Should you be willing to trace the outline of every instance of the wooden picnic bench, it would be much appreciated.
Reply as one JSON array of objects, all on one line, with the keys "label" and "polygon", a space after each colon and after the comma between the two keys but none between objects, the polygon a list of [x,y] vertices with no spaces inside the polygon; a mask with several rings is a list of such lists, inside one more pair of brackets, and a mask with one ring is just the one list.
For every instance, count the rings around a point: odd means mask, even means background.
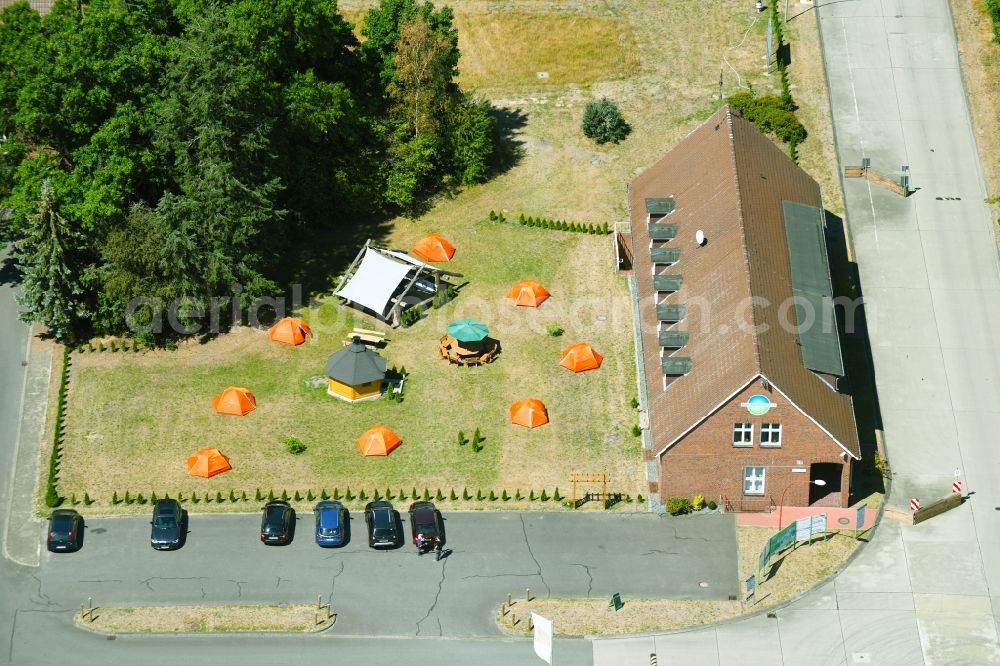
[{"label": "wooden picnic bench", "polygon": [[378,345],[386,341],[386,333],[379,331],[371,330],[367,329],[355,328],[345,341],[345,345],[351,343],[355,337],[364,343]]}]

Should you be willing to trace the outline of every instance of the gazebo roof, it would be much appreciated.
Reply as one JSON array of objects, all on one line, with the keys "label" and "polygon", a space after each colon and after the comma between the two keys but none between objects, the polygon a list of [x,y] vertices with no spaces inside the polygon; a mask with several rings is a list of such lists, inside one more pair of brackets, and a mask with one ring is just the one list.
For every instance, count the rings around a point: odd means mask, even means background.
[{"label": "gazebo roof", "polygon": [[355,338],[353,342],[330,356],[326,366],[326,375],[330,378],[349,385],[358,385],[384,379],[387,366],[386,359],[368,348]]}]

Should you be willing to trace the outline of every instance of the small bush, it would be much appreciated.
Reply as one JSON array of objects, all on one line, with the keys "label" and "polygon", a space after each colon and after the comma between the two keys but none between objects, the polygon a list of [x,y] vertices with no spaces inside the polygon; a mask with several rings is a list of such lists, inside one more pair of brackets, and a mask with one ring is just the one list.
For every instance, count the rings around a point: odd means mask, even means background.
[{"label": "small bush", "polygon": [[364,489],[363,489],[359,492],[358,497],[359,501],[363,502],[367,501],[367,495]]},{"label": "small bush", "polygon": [[717,509],[718,507],[717,502],[713,501],[710,500],[707,504],[708,509],[713,511]]},{"label": "small bush", "polygon": [[321,488],[320,498],[323,500],[329,500],[330,496],[324,487],[322,490]]},{"label": "small bush", "polygon": [[331,497],[335,500],[339,500],[340,498],[340,493],[339,488],[335,487]]},{"label": "small bush", "polygon": [[502,492],[501,497],[502,501],[506,502],[510,500],[510,496],[505,488]]},{"label": "small bush", "polygon": [[494,210],[490,210],[488,215],[488,219],[491,221],[495,221],[497,220],[497,216],[495,211]]},{"label": "small bush", "polygon": [[497,499],[497,495],[496,495],[494,490],[491,489],[489,495],[489,500],[492,501],[496,501]]},{"label": "small bush", "polygon": [[89,497],[89,494],[85,492],[84,499],[83,497],[83,502],[85,506],[89,506],[93,504],[93,500]]},{"label": "small bush", "polygon": [[229,496],[229,500],[232,504],[237,502],[239,498],[236,494],[234,489],[231,489]]},{"label": "small bush", "polygon": [[427,490],[426,486],[423,492],[422,498],[424,501],[428,501],[431,499],[431,495],[428,489]]},{"label": "small bush", "polygon": [[267,501],[270,502],[275,500],[276,498],[273,489],[269,489],[267,496]]},{"label": "small bush", "polygon": [[397,496],[397,497],[400,501],[405,500],[407,499],[407,495],[404,489],[401,488]]},{"label": "small bush", "polygon": [[354,498],[350,488],[348,487],[345,492],[345,493],[344,497],[345,501],[352,501]]},{"label": "small bush", "polygon": [[114,340],[113,342],[113,339],[110,343],[110,348],[111,352],[117,352],[118,348]]},{"label": "small bush", "polygon": [[379,489],[375,488],[373,496],[372,499],[374,501],[378,501],[382,499]]},{"label": "small bush", "polygon": [[517,489],[514,497],[515,501],[521,501],[524,499],[520,489]]},{"label": "small bush", "polygon": [[256,489],[255,496],[255,501],[259,502],[263,500],[263,497],[259,487]]},{"label": "small bush", "polygon": [[192,493],[190,500],[191,502],[196,504],[200,502],[201,501],[197,494],[196,493]]},{"label": "small bush", "polygon": [[459,431],[458,434],[458,444],[463,447],[466,443],[466,439],[463,431]]},{"label": "small bush", "polygon": [[556,337],[563,335],[564,329],[559,325],[555,323],[551,323],[546,325],[546,332],[549,336]]},{"label": "small bush", "polygon": [[459,498],[456,492],[453,487],[450,492],[449,499],[449,500],[454,501],[455,501]]},{"label": "small bush", "polygon": [[105,347],[103,341],[99,341],[98,344],[98,350],[99,352],[103,352],[105,351]]},{"label": "small bush", "polygon": [[468,501],[472,499],[472,497],[467,488],[468,487],[464,488],[463,487],[462,499],[466,501]]},{"label": "small bush", "polygon": [[552,497],[554,501],[560,501],[563,499],[560,494],[558,487],[556,487]]},{"label": "small bush", "polygon": [[485,497],[483,494],[482,489],[477,489],[476,499],[477,501],[481,501],[485,499]]},{"label": "small bush", "polygon": [[529,501],[535,501],[536,497],[533,488],[529,493]]},{"label": "small bush", "polygon": [[88,351],[90,352],[94,352],[95,350],[95,348],[92,342],[88,342]]},{"label": "small bush", "polygon": [[124,500],[123,500],[126,505],[130,505],[134,503],[134,498],[132,498],[129,491],[127,490],[124,497]]},{"label": "small bush", "polygon": [[639,402],[638,398],[634,397],[633,396],[630,400],[630,404],[631,408],[636,409],[639,407]]},{"label": "small bush", "polygon": [[390,501],[394,499],[396,497],[392,494],[391,489],[387,488],[385,492],[385,498]]},{"label": "small bush", "polygon": [[636,437],[637,437],[641,436],[642,432],[640,426],[637,424],[633,424],[631,428],[631,434]]},{"label": "small bush", "polygon": [[667,502],[667,510],[670,514],[675,516],[690,513],[692,509],[692,502],[686,498],[670,498]]},{"label": "small bush", "polygon": [[217,491],[215,499],[217,503],[221,503],[225,501],[225,499],[221,492],[222,491]]},{"label": "small bush", "polygon": [[70,504],[74,506],[75,506],[79,504],[78,500],[76,498],[75,493],[71,493]]},{"label": "small bush", "polygon": [[543,489],[540,494],[539,499],[544,502],[549,500],[549,498],[545,490]]},{"label": "small bush", "polygon": [[300,502],[302,501],[302,497],[299,490],[296,490],[294,494],[294,501],[296,502]]},{"label": "small bush", "polygon": [[700,511],[704,508],[705,504],[705,500],[704,496],[700,495],[696,495],[692,500],[691,504],[693,511]]},{"label": "small bush", "polygon": [[414,488],[413,486],[411,496],[413,500],[417,500],[419,496],[418,492],[415,486]]},{"label": "small bush", "polygon": [[241,502],[247,502],[248,500],[247,494],[245,490],[241,492],[240,499]]},{"label": "small bush", "polygon": [[298,438],[291,436],[285,436],[282,440],[287,450],[290,454],[297,455],[303,453],[307,447]]},{"label": "small bush", "polygon": [[642,494],[638,494],[636,500],[638,503],[642,503],[645,501]]},{"label": "small bush", "polygon": [[280,498],[284,501],[288,501],[290,498],[286,490],[283,489]]}]

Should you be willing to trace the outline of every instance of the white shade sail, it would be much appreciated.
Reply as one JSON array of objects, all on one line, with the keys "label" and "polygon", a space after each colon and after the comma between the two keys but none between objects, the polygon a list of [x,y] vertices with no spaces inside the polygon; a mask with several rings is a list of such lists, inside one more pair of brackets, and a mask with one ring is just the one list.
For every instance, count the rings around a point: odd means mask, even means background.
[{"label": "white shade sail", "polygon": [[368,248],[359,267],[352,278],[335,294],[341,297],[384,316],[387,304],[394,293],[413,268],[413,266],[404,264],[384,256],[375,250]]}]

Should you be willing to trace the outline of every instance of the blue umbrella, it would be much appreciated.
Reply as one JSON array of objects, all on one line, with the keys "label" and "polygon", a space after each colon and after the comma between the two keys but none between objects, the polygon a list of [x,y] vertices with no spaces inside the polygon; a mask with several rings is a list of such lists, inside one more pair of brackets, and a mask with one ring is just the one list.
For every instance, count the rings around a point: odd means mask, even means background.
[{"label": "blue umbrella", "polygon": [[450,336],[461,342],[475,342],[480,341],[489,335],[489,331],[486,325],[479,321],[468,319],[454,321],[448,325],[447,330]]}]

